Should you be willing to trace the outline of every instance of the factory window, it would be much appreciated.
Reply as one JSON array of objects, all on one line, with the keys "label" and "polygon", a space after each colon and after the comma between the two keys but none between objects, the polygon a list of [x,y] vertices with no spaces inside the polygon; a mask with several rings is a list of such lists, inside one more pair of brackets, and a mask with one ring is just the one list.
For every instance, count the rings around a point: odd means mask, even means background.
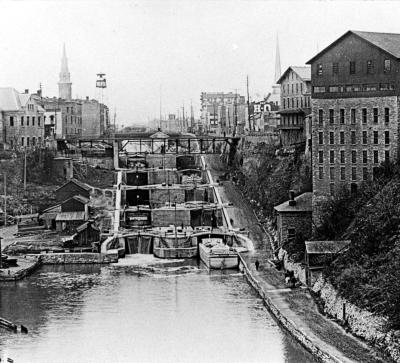
[{"label": "factory window", "polygon": [[323,151],[318,151],[318,157],[319,163],[323,163]]},{"label": "factory window", "polygon": [[374,123],[378,123],[378,108],[373,108],[373,121]]},{"label": "factory window", "polygon": [[346,151],[342,150],[340,152],[340,163],[344,164],[345,162],[345,152]]},{"label": "factory window", "polygon": [[357,185],[358,184],[352,183],[351,182],[351,186],[350,190],[352,195],[358,194],[357,193],[357,188],[358,190]]},{"label": "factory window", "polygon": [[11,116],[9,118],[9,123],[12,128],[14,125],[14,118],[15,117]]},{"label": "factory window", "polygon": [[345,142],[344,131],[340,131],[340,143],[342,146]]},{"label": "factory window", "polygon": [[26,119],[26,126],[29,126],[29,120],[30,122],[29,118],[31,117],[27,116]]},{"label": "factory window", "polygon": [[319,167],[319,171],[318,176],[319,174],[319,179],[323,179],[324,175],[323,171],[323,167]]},{"label": "factory window", "polygon": [[354,109],[351,109],[351,123],[354,124],[356,123],[356,109],[352,108]]},{"label": "factory window", "polygon": [[385,59],[384,62],[384,73],[389,73],[391,70],[391,61],[389,59]]},{"label": "factory window", "polygon": [[389,108],[385,108],[384,111],[385,112],[384,115],[384,120],[385,124],[388,124],[389,122]]},{"label": "factory window", "polygon": [[24,126],[24,116],[21,116],[21,126]]},{"label": "factory window", "polygon": [[21,137],[21,146],[24,146],[24,137]]},{"label": "factory window", "polygon": [[334,123],[334,111],[333,109],[329,109],[329,123],[332,124]]},{"label": "factory window", "polygon": [[368,178],[368,169],[365,167],[363,167],[363,179],[365,182]]},{"label": "factory window", "polygon": [[385,150],[385,161],[386,163],[389,162],[390,158],[390,155],[389,150]]},{"label": "factory window", "polygon": [[30,145],[30,138],[28,137],[26,137],[26,146],[29,147]]},{"label": "factory window", "polygon": [[39,117],[38,115],[38,125],[40,128],[41,119],[40,115]]},{"label": "factory window", "polygon": [[34,137],[32,137],[32,145],[35,146],[36,144],[36,138]]},{"label": "factory window", "polygon": [[356,68],[356,66],[355,61],[350,61],[350,74],[355,74]]},{"label": "factory window", "polygon": [[367,63],[367,74],[373,74],[374,72],[374,67],[373,62],[372,60],[368,60]]},{"label": "factory window", "polygon": [[390,141],[389,131],[385,131],[384,133],[385,137],[385,145],[387,145],[391,142]]},{"label": "factory window", "polygon": [[373,131],[373,142],[374,144],[378,144],[378,131]]},{"label": "factory window", "polygon": [[323,115],[324,113],[322,109],[320,109],[319,112],[318,120],[319,124],[319,126],[323,126],[323,119],[324,115]]},{"label": "factory window", "polygon": [[340,109],[340,123],[343,124],[345,123],[345,111],[344,109]]},{"label": "factory window", "polygon": [[323,143],[323,132],[319,132],[318,135],[318,140],[320,145],[324,144]]},{"label": "factory window", "polygon": [[356,144],[356,135],[355,131],[351,131],[351,144]]},{"label": "factory window", "polygon": [[341,180],[345,180],[346,178],[345,171],[346,171],[345,167],[341,167],[340,170],[340,178]]},{"label": "factory window", "polygon": [[332,165],[335,161],[334,150],[330,150],[330,162]]},{"label": "factory window", "polygon": [[366,164],[368,160],[367,155],[367,150],[363,150],[362,155],[364,165],[365,164]]},{"label": "factory window", "polygon": [[330,195],[333,196],[334,194],[334,183],[330,183]]},{"label": "factory window", "polygon": [[362,131],[362,142],[363,144],[367,144],[367,139],[368,137],[367,138],[367,134],[368,136],[367,131]]},{"label": "factory window", "polygon": [[32,120],[32,126],[35,126],[35,118],[33,115]]},{"label": "factory window", "polygon": [[357,171],[356,167],[352,167],[351,170],[351,179],[353,180],[357,180],[357,174],[356,169]]},{"label": "factory window", "polygon": [[334,143],[334,132],[330,132],[329,135],[329,141],[332,146]]},{"label": "factory window", "polygon": [[334,74],[338,74],[338,63],[336,62],[335,61],[332,65],[332,73]]},{"label": "factory window", "polygon": [[374,163],[379,163],[379,157],[378,150],[374,150],[373,153],[373,159]]},{"label": "factory window", "polygon": [[362,110],[362,123],[365,124],[367,123],[367,110],[368,109],[364,108]]},{"label": "factory window", "polygon": [[356,163],[357,161],[357,152],[354,150],[352,150],[351,155],[351,161],[352,163]]},{"label": "factory window", "polygon": [[330,179],[333,180],[335,179],[335,169],[334,167],[330,167]]}]

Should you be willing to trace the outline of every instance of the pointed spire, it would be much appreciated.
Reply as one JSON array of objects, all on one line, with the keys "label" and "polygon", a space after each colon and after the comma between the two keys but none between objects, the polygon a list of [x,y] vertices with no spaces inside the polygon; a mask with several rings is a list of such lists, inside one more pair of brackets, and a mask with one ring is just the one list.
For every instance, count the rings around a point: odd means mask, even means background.
[{"label": "pointed spire", "polygon": [[276,83],[279,78],[280,78],[281,74],[281,65],[280,60],[279,41],[278,34],[277,32],[276,39],[276,45],[275,64],[275,75],[274,82]]},{"label": "pointed spire", "polygon": [[59,83],[58,81],[59,89],[59,96],[60,98],[70,100],[71,98],[71,87],[70,74],[68,68],[68,62],[66,54],[66,50],[65,43],[63,45],[63,52],[61,62],[61,70],[59,74]]}]

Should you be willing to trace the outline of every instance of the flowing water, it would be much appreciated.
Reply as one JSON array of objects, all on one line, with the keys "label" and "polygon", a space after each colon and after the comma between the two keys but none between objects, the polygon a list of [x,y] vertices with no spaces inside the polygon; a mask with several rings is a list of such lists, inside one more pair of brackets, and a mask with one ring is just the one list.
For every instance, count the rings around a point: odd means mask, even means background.
[{"label": "flowing water", "polygon": [[29,328],[29,334],[13,333],[0,328],[0,356],[4,362],[10,356],[15,363],[102,362],[186,362],[291,362],[296,363],[313,362],[311,355],[305,351],[284,332],[271,317],[260,299],[246,282],[241,274],[230,272],[209,273],[204,270],[193,269],[192,273],[180,274],[151,273],[139,274],[128,268],[120,268],[76,265],[72,266],[44,266],[32,276],[17,283],[2,284],[0,291],[0,316]]}]

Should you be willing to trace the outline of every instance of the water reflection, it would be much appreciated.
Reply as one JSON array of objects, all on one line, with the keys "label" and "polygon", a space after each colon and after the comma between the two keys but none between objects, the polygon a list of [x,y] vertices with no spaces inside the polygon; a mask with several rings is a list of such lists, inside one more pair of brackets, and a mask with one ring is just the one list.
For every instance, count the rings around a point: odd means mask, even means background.
[{"label": "water reflection", "polygon": [[28,335],[15,334],[0,329],[0,346],[2,358],[9,356],[17,362],[160,362],[311,362],[312,358],[279,328],[276,323],[268,314],[261,301],[240,274],[199,272],[182,275],[139,275],[133,271],[93,266],[53,266],[44,268],[22,282],[5,284],[0,291],[0,316],[25,325],[31,330]]}]

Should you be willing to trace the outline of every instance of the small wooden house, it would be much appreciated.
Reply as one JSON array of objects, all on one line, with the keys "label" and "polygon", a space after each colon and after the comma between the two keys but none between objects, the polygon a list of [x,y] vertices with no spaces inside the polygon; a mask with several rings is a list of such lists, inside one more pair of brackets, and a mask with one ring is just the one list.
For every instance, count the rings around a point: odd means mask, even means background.
[{"label": "small wooden house", "polygon": [[81,211],[85,212],[85,216],[88,220],[89,212],[88,204],[90,200],[80,195],[76,195],[66,200],[61,203],[61,212],[76,212]]},{"label": "small wooden house", "polygon": [[74,212],[62,212],[56,215],[56,230],[61,233],[72,234],[76,233],[77,227],[83,224],[86,220],[85,211],[76,211]]},{"label": "small wooden house", "polygon": [[79,247],[81,248],[88,247],[92,247],[95,242],[99,242],[100,240],[100,231],[98,227],[94,225],[92,221],[87,221],[76,228],[76,233],[74,237],[75,247]]},{"label": "small wooden house", "polygon": [[61,205],[59,204],[54,206],[53,206],[44,210],[39,219],[41,220],[46,229],[56,229],[56,221],[57,213],[58,215],[61,211]]},{"label": "small wooden house", "polygon": [[73,178],[55,190],[55,195],[58,202],[64,201],[74,196],[79,195],[85,198],[89,199],[90,197],[90,187],[76,179]]}]

